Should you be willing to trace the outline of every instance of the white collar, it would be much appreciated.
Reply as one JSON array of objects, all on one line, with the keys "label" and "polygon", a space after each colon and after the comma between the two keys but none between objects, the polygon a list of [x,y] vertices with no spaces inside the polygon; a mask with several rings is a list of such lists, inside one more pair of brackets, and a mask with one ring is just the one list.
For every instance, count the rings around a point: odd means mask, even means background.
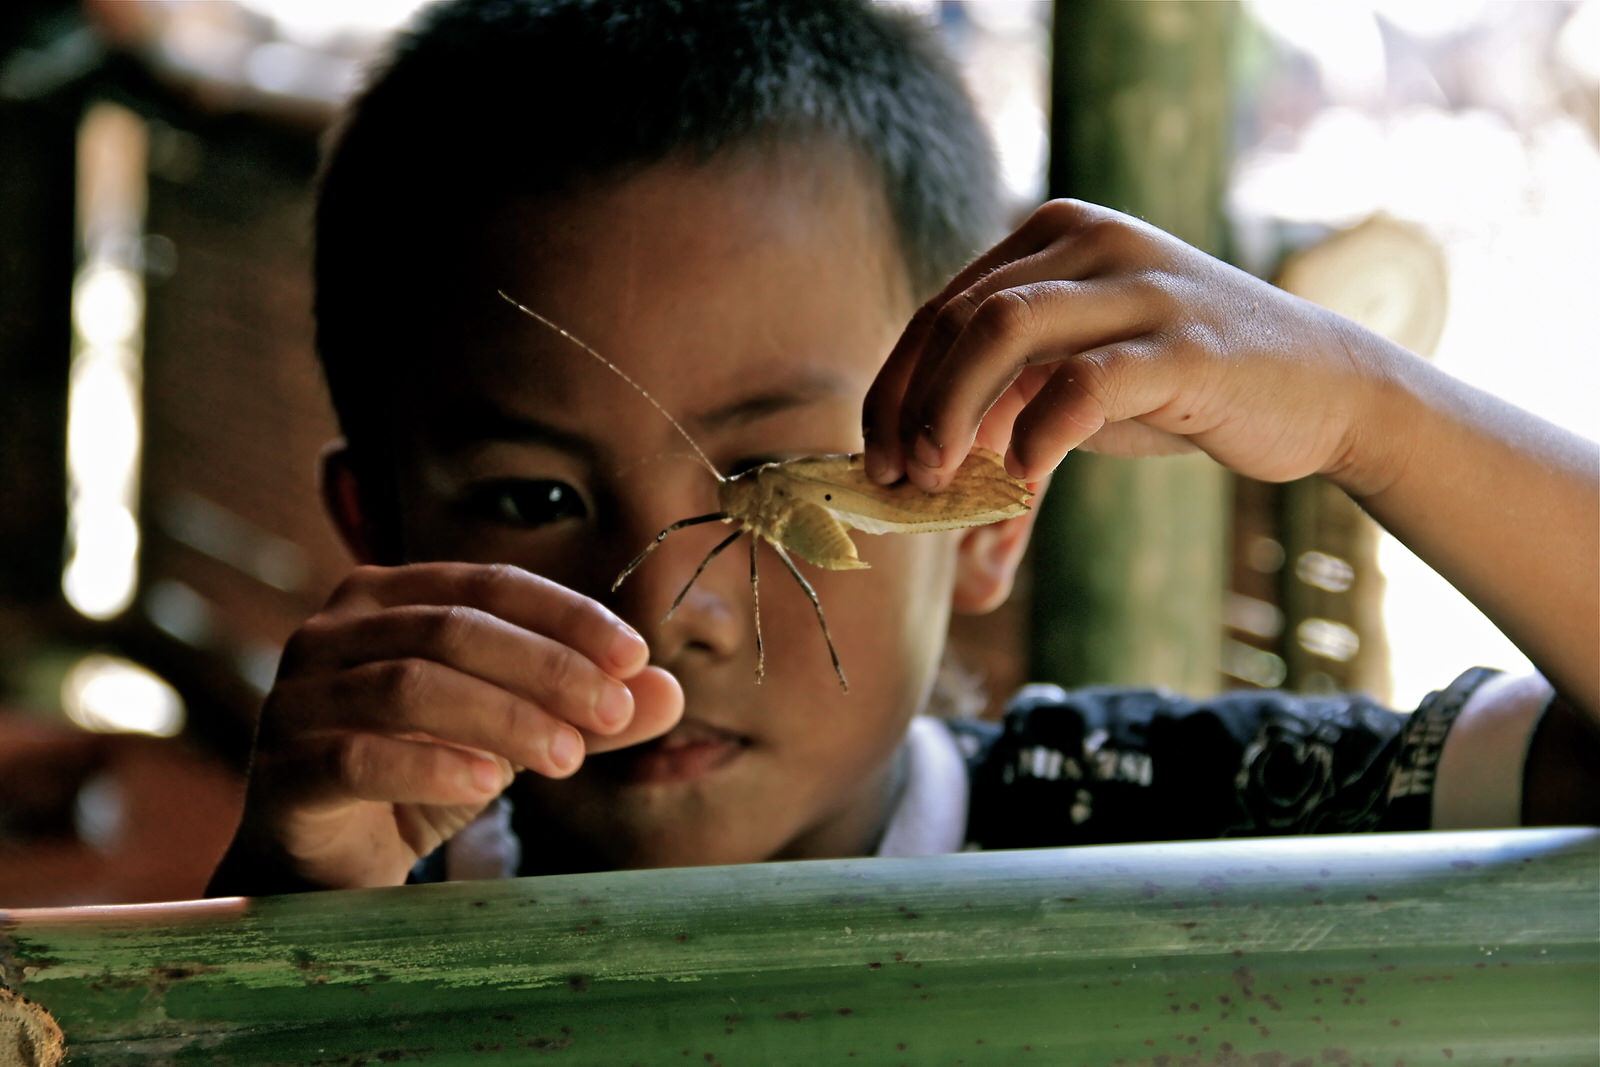
[{"label": "white collar", "polygon": [[885,857],[931,855],[960,852],[965,840],[969,792],[966,766],[950,730],[941,722],[925,715],[912,719],[905,741],[907,757],[906,781],[895,808],[891,813],[876,855]]}]

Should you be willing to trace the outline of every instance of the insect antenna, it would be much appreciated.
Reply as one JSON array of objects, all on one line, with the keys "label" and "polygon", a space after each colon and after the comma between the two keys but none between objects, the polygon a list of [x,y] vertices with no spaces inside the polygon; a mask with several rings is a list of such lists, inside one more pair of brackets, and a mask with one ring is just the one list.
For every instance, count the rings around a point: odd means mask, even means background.
[{"label": "insect antenna", "polygon": [[685,584],[663,617],[663,621],[670,618],[680,605],[690,589],[712,560],[726,548],[746,532],[742,526],[712,548],[703,559],[691,577]]},{"label": "insect antenna", "polygon": [[837,676],[843,691],[848,692],[849,686],[827,624],[819,598],[810,584],[797,568],[782,544],[776,541],[770,541],[771,546],[809,598],[817,616]]},{"label": "insect antenna", "polygon": [[588,344],[558,324],[522,304],[502,290],[497,290],[498,294],[514,307],[549,328],[587,353],[611,370],[640,394],[665,417],[690,446],[705,467],[719,483],[726,481],[703,452],[693,438],[671,413],[646,389],[619,367]]},{"label": "insect antenna", "polygon": [[[686,527],[713,521],[729,521],[730,516],[722,512],[716,512],[681,520],[670,525],[657,534],[644,550],[629,563],[613,582],[612,591],[616,591],[630,574],[648,557],[651,552],[663,542],[670,533]],[[720,550],[721,546],[711,554]],[[679,602],[683,598],[680,593]],[[696,577],[701,572],[697,570]],[[724,544],[733,539],[729,538]],[[701,564],[702,571],[705,563]],[[677,602],[672,606],[676,608]]]}]

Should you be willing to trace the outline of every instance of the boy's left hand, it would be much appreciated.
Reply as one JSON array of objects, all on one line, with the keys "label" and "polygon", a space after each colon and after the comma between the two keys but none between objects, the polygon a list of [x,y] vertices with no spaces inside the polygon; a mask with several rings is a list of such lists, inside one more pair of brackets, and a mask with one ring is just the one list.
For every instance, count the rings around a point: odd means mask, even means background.
[{"label": "boy's left hand", "polygon": [[1355,493],[1381,488],[1384,454],[1394,447],[1395,434],[1358,443],[1386,442],[1357,465],[1357,429],[1374,407],[1381,382],[1408,358],[1404,351],[1326,311],[1235,269],[1130,216],[1078,201],[1054,201],[1038,209],[1018,230],[969,266],[916,314],[868,393],[864,408],[868,472],[884,484],[904,473],[924,488],[941,489],[975,442],[1005,455],[1010,473],[1031,481],[1044,477],[1074,448],[1133,455],[1201,449],[1240,474],[1276,482],[1326,472]]}]

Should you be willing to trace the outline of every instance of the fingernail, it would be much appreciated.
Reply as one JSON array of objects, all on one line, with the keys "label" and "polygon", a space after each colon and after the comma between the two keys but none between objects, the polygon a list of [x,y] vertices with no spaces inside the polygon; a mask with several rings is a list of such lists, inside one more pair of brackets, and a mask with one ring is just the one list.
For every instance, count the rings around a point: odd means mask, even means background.
[{"label": "fingernail", "polygon": [[607,654],[612,666],[625,671],[637,667],[648,655],[648,647],[643,637],[635,630],[620,621],[615,627]]},{"label": "fingernail", "polygon": [[923,431],[919,434],[914,445],[915,453],[918,463],[927,468],[935,470],[941,467],[943,463],[943,452],[939,445],[932,439],[931,427],[924,427]]},{"label": "fingernail", "polygon": [[492,760],[480,757],[474,757],[469,773],[471,786],[475,791],[496,794],[502,791],[508,783],[500,766]]},{"label": "fingernail", "polygon": [[908,466],[906,473],[908,480],[918,488],[928,492],[936,491],[939,487],[940,477],[937,472],[920,466]]},{"label": "fingernail", "polygon": [[581,759],[583,750],[583,741],[576,731],[563,728],[556,731],[549,741],[548,755],[554,768],[561,772],[566,772],[575,768]]},{"label": "fingernail", "polygon": [[633,710],[633,701],[631,692],[624,686],[612,683],[604,685],[598,695],[594,713],[597,721],[605,729],[618,729],[631,717]]},{"label": "fingernail", "polygon": [[866,472],[870,480],[882,484],[887,484],[893,480],[894,476],[890,465],[886,456],[877,451],[870,451],[866,454],[865,461]]}]

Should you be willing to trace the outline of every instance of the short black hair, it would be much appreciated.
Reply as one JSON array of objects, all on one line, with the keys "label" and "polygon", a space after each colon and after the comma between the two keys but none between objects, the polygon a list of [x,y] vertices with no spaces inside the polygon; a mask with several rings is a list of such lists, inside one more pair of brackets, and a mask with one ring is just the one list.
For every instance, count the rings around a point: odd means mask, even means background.
[{"label": "short black hair", "polygon": [[315,296],[318,350],[341,427],[355,451],[370,449],[383,435],[385,382],[401,370],[394,358],[404,352],[404,307],[427,296],[426,262],[448,255],[449,237],[480,208],[515,196],[558,197],[579,192],[585,184],[686,153],[700,159],[753,139],[821,134],[852,148],[880,173],[913,293],[926,296],[997,235],[1002,207],[992,147],[958,73],[931,26],[910,12],[865,0],[455,0],[425,8],[347,111],[324,164],[316,213]]}]

